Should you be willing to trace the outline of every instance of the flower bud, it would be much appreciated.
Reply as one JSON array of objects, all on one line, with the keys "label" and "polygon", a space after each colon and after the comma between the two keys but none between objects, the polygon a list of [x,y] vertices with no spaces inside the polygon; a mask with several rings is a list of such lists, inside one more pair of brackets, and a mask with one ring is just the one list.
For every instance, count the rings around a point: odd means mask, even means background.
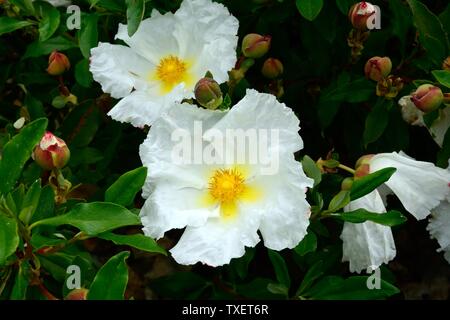
[{"label": "flower bud", "polygon": [[398,103],[401,108],[402,117],[404,121],[411,125],[416,126],[424,126],[423,114],[425,114],[415,106],[411,99],[411,96],[405,96],[400,99],[399,99]]},{"label": "flower bud", "polygon": [[348,178],[343,179],[342,183],[341,184],[341,190],[342,190],[346,191],[351,189],[354,179],[352,178],[346,177]]},{"label": "flower bud", "polygon": [[70,292],[65,298],[65,300],[87,300],[87,296],[89,291],[90,290],[83,288],[79,289],[75,289]]},{"label": "flower bud", "polygon": [[282,75],[283,71],[283,65],[280,60],[273,58],[268,58],[264,63],[262,67],[261,72],[263,76],[269,79],[273,79],[277,78]]},{"label": "flower bud", "polygon": [[420,85],[412,95],[411,99],[417,108],[426,113],[436,110],[443,102],[444,96],[440,88],[429,84]]},{"label": "flower bud", "polygon": [[49,56],[47,72],[51,75],[55,76],[60,75],[65,72],[65,71],[70,69],[70,62],[66,55],[63,54],[56,51],[53,51]]},{"label": "flower bud", "polygon": [[223,100],[222,92],[218,83],[214,80],[206,77],[199,80],[196,85],[194,90],[196,99],[199,104],[205,108],[213,110],[218,108],[222,104]]},{"label": "flower bud", "polygon": [[355,179],[361,178],[369,174],[370,172],[370,164],[371,160],[374,155],[372,154],[368,154],[370,155],[365,155],[359,158],[356,163],[355,168],[355,173],[354,175]]},{"label": "flower bud", "polygon": [[364,70],[366,78],[370,79],[377,82],[386,77],[390,74],[392,67],[392,63],[389,57],[381,57],[375,56],[368,60],[365,65]]},{"label": "flower bud", "polygon": [[445,70],[450,71],[450,56],[448,57],[444,60],[444,61],[442,65],[442,69]]},{"label": "flower bud", "polygon": [[40,142],[35,148],[33,152],[33,158],[43,169],[48,170],[58,169],[62,168],[66,165],[70,158],[70,151],[65,142],[51,133],[47,131],[43,137]]},{"label": "flower bud", "polygon": [[257,34],[252,33],[247,35],[243,38],[242,45],[242,52],[245,57],[252,58],[259,58],[266,54],[270,48],[271,40],[271,36],[264,36]]},{"label": "flower bud", "polygon": [[363,1],[353,5],[350,9],[348,15],[350,21],[355,29],[363,31],[367,29],[367,22],[370,17],[376,13],[376,9],[375,6],[368,2]]},{"label": "flower bud", "polygon": [[376,95],[390,99],[391,99],[397,96],[399,92],[403,89],[404,83],[402,78],[394,76],[395,75],[391,75],[386,78],[382,78],[377,84],[376,91]]}]

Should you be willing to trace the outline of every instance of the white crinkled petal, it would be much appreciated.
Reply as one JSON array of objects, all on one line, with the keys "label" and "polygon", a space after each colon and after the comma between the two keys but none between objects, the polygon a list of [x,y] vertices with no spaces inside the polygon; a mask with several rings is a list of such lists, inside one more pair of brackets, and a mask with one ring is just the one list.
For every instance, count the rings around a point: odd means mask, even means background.
[{"label": "white crinkled petal", "polygon": [[430,210],[438,206],[441,201],[450,198],[450,189],[449,185],[450,179],[450,172],[444,169],[440,168],[429,162],[417,161],[409,157],[394,152],[392,153],[383,153],[375,155],[370,162],[370,171],[374,172],[387,167],[395,167],[397,170],[385,184],[392,190],[402,203],[406,210],[412,214],[418,220],[426,218],[430,214]]},{"label": "white crinkled petal", "polygon": [[126,96],[119,101],[108,113],[114,120],[131,123],[134,127],[142,127],[145,125],[152,125],[154,121],[160,117],[165,110],[171,106],[171,102],[175,99],[181,99],[183,92],[183,87],[180,86],[176,88],[169,94],[165,96],[156,96],[145,90],[141,90],[133,91],[130,95]]},{"label": "white crinkled petal", "polygon": [[443,109],[439,109],[439,117],[433,121],[433,122],[428,130],[435,141],[441,148],[447,131],[450,127],[450,106],[448,106]]},{"label": "white crinkled petal", "polygon": [[[267,132],[269,153],[281,154],[282,153],[293,153],[303,148],[303,142],[299,134],[299,120],[292,110],[281,103],[277,101],[276,97],[270,94],[260,93],[250,88],[246,93],[245,97],[235,105],[223,119],[214,126],[214,129],[224,132],[231,129],[256,130],[262,130]],[[278,139],[270,139],[270,137],[276,137],[274,133],[278,134]]]},{"label": "white crinkled petal", "polygon": [[70,0],[43,0],[49,3],[55,7],[65,6],[66,7],[72,4]]},{"label": "white crinkled petal", "polygon": [[260,228],[261,233],[266,247],[276,250],[282,250],[288,248],[293,248],[303,239],[307,232],[307,228],[309,224],[310,210],[310,206],[306,200],[306,193],[308,188],[313,186],[313,181],[304,174],[301,163],[295,160],[292,154],[281,159],[279,171],[277,175],[258,176],[253,181],[254,185],[262,189],[262,198],[260,202],[248,204],[257,207],[254,209],[262,212],[262,218]]},{"label": "white crinkled petal", "polygon": [[450,202],[444,201],[436,209],[432,210],[432,214],[427,229],[432,237],[436,239],[441,247],[440,250],[442,250],[446,253],[444,255],[447,261],[450,263]]},{"label": "white crinkled petal", "polygon": [[109,93],[115,98],[121,98],[129,95],[134,88],[145,87],[145,72],[150,72],[152,65],[148,62],[136,54],[128,47],[120,45],[113,45],[106,43],[99,43],[99,45],[91,50],[90,69],[94,79],[101,84],[103,91]]},{"label": "white crinkled petal", "polygon": [[[396,250],[392,232],[390,227],[367,221],[363,223],[353,223],[345,222],[341,236],[343,243],[343,256],[342,261],[348,261],[350,271],[359,273],[363,270],[374,270],[384,263],[387,263],[394,258],[396,254]],[[358,209],[365,209],[369,211],[382,214],[386,211],[382,199],[376,190],[363,197],[353,201],[349,205],[344,208],[346,212]]]},{"label": "white crinkled petal", "polygon": [[260,240],[257,234],[259,219],[253,219],[250,214],[248,216],[240,214],[236,219],[237,220],[225,222],[218,218],[211,218],[205,225],[198,227],[187,227],[181,238],[175,247],[170,250],[173,257],[179,264],[191,265],[200,262],[210,266],[215,267],[230,263],[231,259],[243,256],[245,252],[245,247],[254,247]]}]

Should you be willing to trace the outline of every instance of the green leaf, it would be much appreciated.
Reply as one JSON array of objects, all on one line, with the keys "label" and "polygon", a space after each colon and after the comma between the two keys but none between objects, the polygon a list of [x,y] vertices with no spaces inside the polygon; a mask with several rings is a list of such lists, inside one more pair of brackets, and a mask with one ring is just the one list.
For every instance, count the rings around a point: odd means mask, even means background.
[{"label": "green leaf", "polygon": [[24,21],[18,20],[8,17],[0,17],[0,35],[7,33],[13,32],[14,31],[34,24],[33,22],[29,21]]},{"label": "green leaf", "polygon": [[314,186],[315,186],[320,183],[320,182],[322,178],[322,174],[320,170],[314,161],[307,155],[305,155],[302,160],[302,165],[306,175],[314,180]]},{"label": "green leaf", "polygon": [[5,194],[11,191],[20,175],[23,168],[28,159],[29,159],[34,148],[44,135],[48,120],[44,118],[41,118],[30,123],[21,129],[21,131],[15,136],[4,146],[2,158],[0,164],[0,192]]},{"label": "green leaf", "polygon": [[98,238],[111,241],[117,245],[127,245],[148,252],[153,252],[162,254],[167,255],[166,250],[161,247],[157,244],[155,240],[142,234],[125,235],[121,235],[115,234],[111,232],[107,232],[101,234],[97,236]]},{"label": "green leaf", "polygon": [[310,252],[314,252],[316,250],[317,246],[317,237],[314,232],[309,231],[298,245],[293,249],[298,255],[303,256],[308,253]]},{"label": "green leaf", "polygon": [[0,266],[4,265],[8,257],[12,255],[16,250],[19,244],[18,228],[17,223],[15,219],[7,217],[0,210]]},{"label": "green leaf", "polygon": [[399,292],[397,288],[391,284],[381,279],[380,280],[380,289],[368,289],[367,282],[369,277],[365,276],[358,276],[350,277],[345,280],[339,277],[333,276],[329,276],[324,278],[316,285],[307,292],[307,296],[308,296],[314,299],[329,300],[360,300],[383,299],[393,295]]},{"label": "green leaf", "polygon": [[333,212],[337,211],[341,209],[347,205],[350,201],[351,200],[350,195],[350,191],[346,190],[341,190],[337,195],[332,198],[328,207],[328,211]]},{"label": "green leaf", "polygon": [[269,249],[268,254],[274,268],[276,277],[278,283],[283,285],[287,288],[289,289],[290,287],[291,282],[288,270],[286,263],[281,255],[275,251]]},{"label": "green leaf", "polygon": [[129,256],[129,252],[125,251],[114,256],[105,263],[100,269],[96,275],[90,287],[88,295],[88,300],[123,300],[128,280],[128,269],[125,261]]},{"label": "green leaf", "polygon": [[386,128],[389,121],[389,110],[392,105],[392,100],[387,100],[380,98],[377,102],[374,107],[366,118],[365,129],[363,136],[363,141],[365,146],[375,141],[382,135]]},{"label": "green leaf", "polygon": [[89,59],[90,55],[90,50],[98,44],[98,29],[97,31],[98,16],[95,14],[83,15],[83,23],[79,32],[79,43],[80,49],[85,59]]},{"label": "green leaf", "polygon": [[398,211],[394,210],[389,211],[385,213],[378,213],[370,212],[364,209],[358,209],[353,211],[334,215],[333,216],[338,218],[344,221],[355,223],[362,223],[366,221],[370,221],[390,227],[398,225],[403,223],[407,221],[407,218]]},{"label": "green leaf", "polygon": [[31,218],[31,223],[40,220],[48,218],[54,215],[55,203],[55,195],[54,191],[50,185],[46,185],[41,191],[39,202],[34,213]]},{"label": "green leaf", "polygon": [[301,296],[314,282],[316,280],[324,274],[325,269],[324,264],[322,260],[319,260],[313,264],[308,270],[304,277],[296,294],[297,296]]},{"label": "green leaf", "polygon": [[24,260],[20,265],[19,270],[15,279],[15,281],[10,298],[12,300],[25,300],[29,283],[28,277],[29,277],[30,266],[27,260]]},{"label": "green leaf", "polygon": [[127,10],[126,12],[127,16],[127,25],[128,35],[131,37],[137,30],[143,18],[145,9],[145,1],[143,0],[126,0]]},{"label": "green leaf", "polygon": [[230,263],[230,268],[236,272],[239,277],[239,278],[244,279],[246,278],[248,274],[248,270],[250,263],[253,259],[256,251],[255,248],[246,248],[246,253],[241,257],[232,259]]},{"label": "green leaf", "polygon": [[389,180],[391,176],[396,172],[396,168],[388,167],[390,168],[385,168],[377,171],[361,178],[355,180],[352,185],[351,190],[350,196],[351,200],[354,200],[362,197],[366,195],[374,190],[383,183]]},{"label": "green leaf", "polygon": [[22,58],[23,59],[34,57],[37,57],[42,55],[46,55],[50,54],[54,50],[62,51],[77,47],[76,43],[65,38],[61,36],[56,37],[52,38],[45,41],[44,42],[36,41],[28,45],[27,49],[25,53]]},{"label": "green leaf", "polygon": [[31,118],[31,120],[35,120],[46,116],[42,102],[29,94],[27,94],[25,98],[25,105]]},{"label": "green leaf", "polygon": [[[440,21],[437,16],[432,13],[426,6],[426,5],[416,0],[407,0],[413,14],[413,18],[414,24],[419,32],[422,42],[425,37],[433,38],[436,39],[438,43],[442,44],[444,47],[444,53],[448,50],[449,46],[448,37]],[[426,43],[422,43],[429,53],[432,53],[433,50]]]},{"label": "green leaf", "polygon": [[19,215],[20,220],[27,226],[33,215],[37,209],[41,193],[41,180],[39,179],[34,182],[30,188],[25,196],[21,211]]},{"label": "green leaf", "polygon": [[296,0],[296,5],[298,10],[303,17],[310,21],[312,21],[317,17],[321,10],[323,6],[323,0]]},{"label": "green leaf", "polygon": [[442,85],[448,87],[446,88],[450,88],[450,71],[446,70],[433,70],[432,73],[436,80]]},{"label": "green leaf", "polygon": [[66,214],[49,218],[35,222],[32,226],[33,227],[40,225],[56,226],[65,225],[70,225],[76,227],[88,235],[92,236],[124,226],[139,225],[140,221],[138,217],[124,207],[112,203],[104,202],[93,202],[91,203],[84,203],[76,205],[73,209]]},{"label": "green leaf", "polygon": [[175,272],[175,273],[165,276],[156,279],[151,282],[151,288],[158,294],[162,296],[177,299],[194,299],[198,298],[201,294],[209,285],[207,281],[204,278],[197,274],[192,272]]},{"label": "green leaf", "polygon": [[336,4],[338,8],[341,12],[342,14],[347,15],[352,4],[354,4],[354,1],[352,0],[336,0]]},{"label": "green leaf", "polygon": [[36,12],[40,15],[41,19],[39,22],[39,41],[43,42],[50,38],[55,32],[58,28],[60,23],[60,14],[58,10],[50,4],[45,2],[37,2],[36,5]]},{"label": "green leaf", "polygon": [[75,66],[75,78],[77,82],[78,83],[82,86],[86,88],[90,87],[93,81],[92,73],[89,70],[89,60],[87,59],[83,59],[78,62]]},{"label": "green leaf", "polygon": [[140,167],[124,174],[115,182],[109,187],[105,193],[105,201],[111,202],[125,206],[128,206],[132,204],[137,193],[141,190],[146,178],[147,174],[147,167]]}]

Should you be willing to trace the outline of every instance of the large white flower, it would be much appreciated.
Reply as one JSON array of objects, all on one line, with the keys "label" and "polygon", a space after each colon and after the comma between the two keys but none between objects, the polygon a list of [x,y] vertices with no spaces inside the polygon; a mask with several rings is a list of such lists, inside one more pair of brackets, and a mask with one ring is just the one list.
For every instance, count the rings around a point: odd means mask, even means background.
[{"label": "large white flower", "polygon": [[443,200],[450,200],[450,172],[444,169],[440,168],[429,162],[417,161],[403,153],[391,152],[393,153],[382,153],[374,155],[370,161],[369,166],[370,173],[389,167],[393,167],[397,169],[390,179],[385,183],[399,199],[407,211],[411,213],[416,219],[420,220],[425,218],[429,215],[431,210],[437,207]]},{"label": "large white flower", "polygon": [[433,210],[428,227],[427,228],[433,238],[435,238],[441,246],[440,251],[444,251],[444,256],[446,260],[450,263],[450,202],[444,201],[443,203]]},{"label": "large white flower", "polygon": [[[350,271],[359,273],[363,270],[372,271],[379,267],[382,263],[387,263],[394,258],[396,254],[396,250],[392,232],[390,227],[382,225],[369,221],[362,223],[353,223],[345,222],[341,236],[343,243],[343,256],[342,261],[348,261]],[[351,202],[343,210],[347,212],[359,209],[365,209],[371,212],[382,214],[386,211],[382,200],[377,190],[375,190],[370,193],[362,197]]]},{"label": "large white flower", "polygon": [[[294,159],[294,153],[304,147],[299,133],[299,121],[291,109],[278,102],[274,96],[248,90],[246,96],[228,112],[203,110],[188,104],[177,104],[170,108],[165,115],[155,122],[140,150],[140,156],[149,173],[143,192],[146,201],[140,215],[146,235],[159,238],[170,229],[187,227],[181,238],[171,252],[176,261],[182,264],[193,264],[200,262],[213,266],[223,265],[244,254],[246,247],[254,247],[260,240],[257,231],[261,232],[266,247],[276,250],[295,247],[304,237],[309,223],[310,207],[305,198],[306,189],[312,186],[313,181],[304,175],[301,164]],[[268,173],[266,161],[252,161],[251,147],[238,148],[239,142],[233,146],[226,132],[249,134],[248,146],[255,142],[251,137],[256,131],[258,142],[263,141],[272,164],[277,163],[276,169]],[[189,154],[192,148],[192,158],[203,155],[214,155],[219,161],[205,163],[207,158],[190,161],[174,161],[174,151],[179,150],[180,142],[171,135],[186,131],[196,139],[183,154]],[[239,152],[232,161],[222,161],[235,151]],[[203,131],[197,131],[200,122]],[[265,141],[262,133],[267,133]],[[241,155],[245,161],[238,160]]]},{"label": "large white flower", "polygon": [[142,21],[137,31],[132,37],[128,36],[126,25],[120,24],[116,38],[124,41],[128,46],[100,43],[98,47],[92,49],[90,69],[95,80],[101,84],[103,90],[115,98],[121,99],[109,113],[113,119],[123,122],[129,122],[135,126],[151,125],[168,106],[185,98],[193,98],[193,89],[197,81],[209,71],[220,84],[228,79],[227,73],[236,63],[236,54],[238,22],[222,4],[214,3],[210,0],[184,0],[179,9],[174,14],[170,12],[162,15],[154,9],[150,18]]}]

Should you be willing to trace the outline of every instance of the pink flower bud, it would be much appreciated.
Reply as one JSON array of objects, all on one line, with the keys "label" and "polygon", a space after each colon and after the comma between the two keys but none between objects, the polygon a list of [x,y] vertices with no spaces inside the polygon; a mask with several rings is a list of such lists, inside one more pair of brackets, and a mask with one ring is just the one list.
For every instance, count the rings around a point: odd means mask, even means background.
[{"label": "pink flower bud", "polygon": [[65,71],[70,69],[70,62],[66,55],[63,54],[56,51],[53,51],[49,56],[47,72],[51,75],[55,76],[60,75],[65,72]]},{"label": "pink flower bud", "polygon": [[359,30],[363,30],[363,31],[367,29],[367,22],[370,17],[376,13],[376,8],[370,3],[363,1],[353,5],[350,9],[348,15],[350,21],[355,29]]},{"label": "pink flower bud", "polygon": [[39,166],[46,170],[52,170],[58,168],[58,169],[62,168],[66,165],[70,158],[70,151],[65,142],[51,133],[47,131],[43,137],[40,142],[35,148],[33,152],[33,158]]},{"label": "pink flower bud", "polygon": [[355,179],[361,178],[369,174],[370,172],[370,164],[371,160],[374,155],[372,154],[368,154],[370,155],[365,155],[359,158],[356,163],[355,167],[355,171],[356,170],[354,175]]},{"label": "pink flower bud", "polygon": [[411,95],[411,100],[415,105],[418,108],[422,111],[426,113],[436,110],[443,102],[444,96],[440,88],[429,84],[424,84],[419,86],[415,92]]},{"label": "pink flower bud", "polygon": [[242,45],[242,52],[245,57],[252,58],[259,58],[266,54],[270,48],[271,40],[271,36],[264,36],[257,34],[251,33],[253,34],[248,34],[243,38]]},{"label": "pink flower bud", "polygon": [[364,70],[366,78],[370,79],[377,82],[386,77],[390,74],[392,67],[392,63],[389,57],[381,57],[375,56],[370,59],[366,62]]},{"label": "pink flower bud", "polygon": [[219,85],[216,81],[211,78],[206,77],[199,80],[196,85],[194,91],[197,102],[202,106],[208,109],[213,110],[217,108],[222,104],[223,100],[222,93]]},{"label": "pink flower bud", "polygon": [[283,72],[283,65],[280,60],[273,58],[268,58],[264,63],[262,67],[261,72],[263,76],[269,79],[273,79],[277,78],[281,76]]}]

